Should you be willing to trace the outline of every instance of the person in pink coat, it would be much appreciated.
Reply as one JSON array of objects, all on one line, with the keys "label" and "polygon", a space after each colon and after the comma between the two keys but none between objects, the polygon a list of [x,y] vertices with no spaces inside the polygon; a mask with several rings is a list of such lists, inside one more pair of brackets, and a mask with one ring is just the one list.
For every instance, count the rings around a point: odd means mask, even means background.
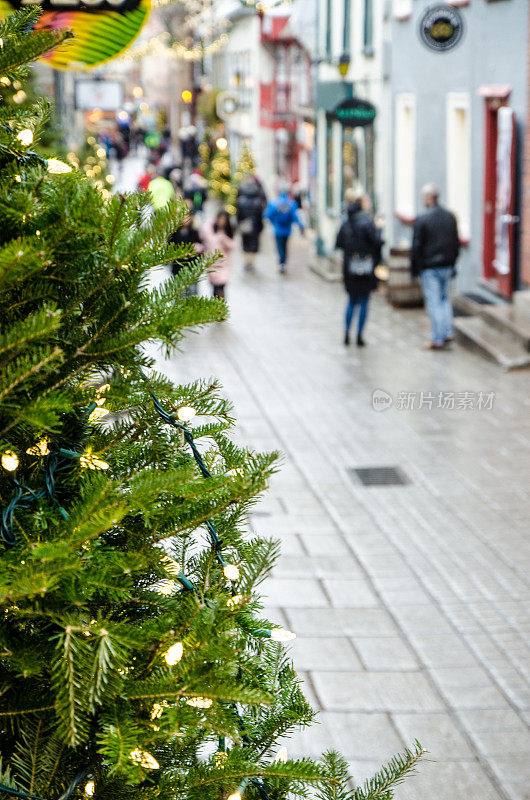
[{"label": "person in pink coat", "polygon": [[230,277],[231,254],[236,245],[233,236],[233,231],[229,216],[225,211],[220,211],[213,223],[207,223],[201,228],[200,235],[208,252],[218,252],[223,254],[209,272],[209,279],[213,289],[213,297],[225,298],[225,288]]}]

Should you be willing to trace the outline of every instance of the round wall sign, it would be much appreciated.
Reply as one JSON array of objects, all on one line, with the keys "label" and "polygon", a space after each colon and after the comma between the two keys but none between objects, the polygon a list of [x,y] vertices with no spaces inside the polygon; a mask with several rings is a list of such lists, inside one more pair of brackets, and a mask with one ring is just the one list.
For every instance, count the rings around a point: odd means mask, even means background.
[{"label": "round wall sign", "polygon": [[[74,38],[64,43],[40,59],[56,69],[85,70],[110,60],[121,54],[136,39],[148,17],[150,6],[150,0],[42,0],[38,4],[42,7],[43,13],[35,28],[69,28],[74,32]],[[0,0],[0,16],[5,16],[12,11],[28,5],[24,0]]]},{"label": "round wall sign", "polygon": [[443,4],[429,7],[420,19],[420,35],[423,41],[429,48],[439,52],[451,49],[459,43],[464,33],[464,23],[463,18],[459,10]]}]

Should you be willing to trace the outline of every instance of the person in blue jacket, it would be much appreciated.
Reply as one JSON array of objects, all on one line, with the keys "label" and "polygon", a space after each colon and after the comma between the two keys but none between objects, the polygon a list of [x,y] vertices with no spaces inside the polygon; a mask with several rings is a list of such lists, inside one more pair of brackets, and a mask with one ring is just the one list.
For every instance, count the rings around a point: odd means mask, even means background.
[{"label": "person in blue jacket", "polygon": [[264,215],[272,224],[274,231],[278,253],[280,274],[285,274],[286,269],[287,251],[287,246],[293,224],[297,224],[303,234],[305,230],[304,225],[299,213],[299,209],[296,203],[289,195],[289,188],[286,182],[282,181],[279,187],[278,196],[268,204]]}]

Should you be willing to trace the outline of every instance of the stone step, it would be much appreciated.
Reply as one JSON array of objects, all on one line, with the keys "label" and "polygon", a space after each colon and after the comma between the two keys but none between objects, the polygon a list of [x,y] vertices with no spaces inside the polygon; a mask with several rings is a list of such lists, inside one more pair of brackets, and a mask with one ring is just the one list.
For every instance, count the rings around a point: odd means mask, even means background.
[{"label": "stone step", "polygon": [[515,342],[520,344],[525,350],[530,351],[530,307],[518,307],[507,304],[501,305],[485,305],[480,308],[479,314],[491,326],[505,334]]},{"label": "stone step", "polygon": [[479,353],[484,357],[498,364],[507,370],[530,368],[530,353],[523,348],[522,344],[518,343],[505,333],[495,328],[479,315],[472,317],[461,317],[454,320],[455,332],[458,342]]}]

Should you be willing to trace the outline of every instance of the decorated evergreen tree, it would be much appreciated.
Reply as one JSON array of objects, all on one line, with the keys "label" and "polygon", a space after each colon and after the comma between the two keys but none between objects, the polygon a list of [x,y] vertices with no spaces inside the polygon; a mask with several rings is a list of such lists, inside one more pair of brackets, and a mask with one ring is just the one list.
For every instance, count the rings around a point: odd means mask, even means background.
[{"label": "decorated evergreen tree", "polygon": [[[293,635],[263,618],[257,587],[278,554],[276,542],[247,537],[245,516],[274,469],[275,454],[260,455],[237,447],[230,439],[231,409],[212,380],[177,386],[155,372],[143,344],[155,340],[171,352],[187,328],[223,318],[227,310],[221,301],[185,296],[184,291],[211,262],[197,264],[186,247],[167,247],[167,236],[188,212],[183,203],[149,214],[147,195],[116,195],[107,200],[91,179],[58,159],[44,160],[31,149],[48,110],[44,101],[27,111],[0,108],[0,355],[2,374],[0,393],[0,795],[32,800],[151,800],[241,800],[284,800],[291,794],[305,795],[308,782],[321,800],[383,800],[422,754],[419,746],[396,758],[364,788],[351,791],[345,761],[330,752],[320,762],[288,760],[276,740],[314,717],[281,643]],[[24,64],[62,42],[64,33],[30,30],[39,13],[34,9],[17,12],[0,26],[0,70],[12,80],[23,80]],[[189,261],[176,278],[150,290],[146,279],[150,268],[173,260]]]},{"label": "decorated evergreen tree", "polygon": [[244,141],[236,166],[236,169],[233,178],[236,185],[238,187],[244,177],[248,175],[255,175],[255,160],[248,144],[248,140]]},{"label": "decorated evergreen tree", "polygon": [[208,177],[208,184],[211,195],[219,199],[222,203],[225,210],[233,216],[236,212],[236,206],[237,188],[232,179],[232,175],[230,155],[228,148],[226,148],[215,152],[211,159]]}]

